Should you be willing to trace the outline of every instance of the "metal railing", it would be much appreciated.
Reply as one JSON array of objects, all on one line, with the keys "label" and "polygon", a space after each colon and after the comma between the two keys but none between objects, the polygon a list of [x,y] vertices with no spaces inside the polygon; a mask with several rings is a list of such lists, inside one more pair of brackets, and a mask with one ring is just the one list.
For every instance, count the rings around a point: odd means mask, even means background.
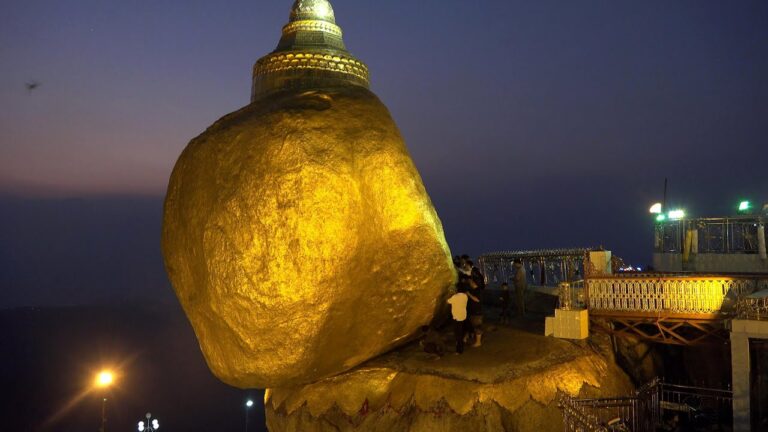
[{"label": "metal railing", "polygon": [[585,271],[584,264],[588,252],[597,248],[577,248],[573,249],[556,249],[525,251],[512,251],[488,253],[479,257],[479,268],[485,276],[487,285],[495,286],[505,282],[510,282],[518,270],[514,266],[514,260],[520,260],[529,286],[544,286],[557,287],[560,282],[569,281],[583,277]]},{"label": "metal railing", "polygon": [[711,254],[761,254],[765,254],[766,234],[765,229],[766,217],[758,215],[750,215],[721,218],[702,218],[665,221],[657,224],[655,230],[655,252],[660,253],[681,253],[687,246],[692,253]]},{"label": "metal railing", "polygon": [[657,316],[662,315],[720,315],[724,317],[736,315],[736,301],[756,291],[768,288],[768,276],[759,277],[749,276],[709,276],[654,274],[637,274],[637,275],[590,278],[584,281],[586,304],[591,313],[621,313]]},{"label": "metal railing", "polygon": [[[589,430],[605,431],[620,430],[628,430],[633,431],[640,430],[637,423],[641,417],[638,413],[639,398],[633,397],[626,397],[591,399],[574,399],[568,400],[565,396],[561,401],[561,406],[568,406],[568,415],[563,408],[565,423],[573,426],[566,426],[566,431]],[[581,416],[573,416],[578,412]]]},{"label": "metal railing", "polygon": [[671,412],[687,417],[692,420],[697,420],[702,423],[718,424],[732,417],[732,391],[728,390],[698,387],[665,383],[661,382],[659,386],[659,419],[664,411]]},{"label": "metal railing", "polygon": [[768,295],[765,296],[755,297],[751,296],[740,298],[737,302],[736,310],[738,319],[765,321],[768,321]]},{"label": "metal railing", "polygon": [[666,413],[685,417],[690,422],[695,422],[701,425],[718,425],[732,417],[732,391],[726,390],[670,384],[656,378],[636,391],[633,396],[625,397],[590,399],[576,399],[560,393],[558,404],[562,411],[565,431],[570,432],[592,431],[603,432],[619,431],[642,432],[650,432],[661,426]]}]

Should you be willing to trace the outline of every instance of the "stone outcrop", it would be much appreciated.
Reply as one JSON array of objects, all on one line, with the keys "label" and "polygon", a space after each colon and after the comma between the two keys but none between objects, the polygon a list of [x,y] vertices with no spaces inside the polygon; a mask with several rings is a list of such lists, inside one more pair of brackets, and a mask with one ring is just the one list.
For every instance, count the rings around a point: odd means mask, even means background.
[{"label": "stone outcrop", "polygon": [[436,360],[420,352],[418,345],[414,344],[371,361],[347,373],[299,387],[268,390],[265,400],[268,427],[271,432],[378,431],[525,431],[538,432],[562,429],[562,417],[556,405],[556,394],[561,391],[572,396],[599,397],[631,394],[632,384],[610,356],[587,344],[574,343],[506,328],[486,334],[486,341],[482,347],[470,349],[461,356],[449,355]]}]

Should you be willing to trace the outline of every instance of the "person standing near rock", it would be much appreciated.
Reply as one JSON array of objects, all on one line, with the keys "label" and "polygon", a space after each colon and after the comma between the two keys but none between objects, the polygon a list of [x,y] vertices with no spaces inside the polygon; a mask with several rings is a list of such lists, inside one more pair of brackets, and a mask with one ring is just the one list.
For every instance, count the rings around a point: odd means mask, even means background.
[{"label": "person standing near rock", "polygon": [[501,304],[500,323],[504,324],[508,322],[510,317],[510,295],[509,286],[507,282],[502,283],[500,288],[501,290],[499,299]]},{"label": "person standing near rock", "polygon": [[470,268],[470,275],[472,279],[477,285],[480,290],[485,289],[486,285],[485,278],[483,274],[478,267],[474,265],[473,261],[468,261],[468,265]]},{"label": "person standing near rock", "polygon": [[514,265],[515,271],[514,280],[516,299],[517,318],[520,319],[524,318],[525,310],[524,298],[527,287],[527,277],[525,269],[521,260],[518,258],[514,260]]},{"label": "person standing near rock", "polygon": [[470,286],[470,290],[467,293],[469,299],[467,307],[471,326],[470,335],[473,343],[473,347],[481,347],[483,330],[483,321],[482,304],[483,292],[479,286],[471,276],[465,282]]},{"label": "person standing near rock", "polygon": [[456,342],[456,353],[459,354],[463,353],[464,347],[464,339],[467,320],[467,303],[469,299],[468,295],[466,293],[467,287],[460,281],[457,287],[457,292],[446,301],[451,305],[451,311],[453,322],[453,329]]}]

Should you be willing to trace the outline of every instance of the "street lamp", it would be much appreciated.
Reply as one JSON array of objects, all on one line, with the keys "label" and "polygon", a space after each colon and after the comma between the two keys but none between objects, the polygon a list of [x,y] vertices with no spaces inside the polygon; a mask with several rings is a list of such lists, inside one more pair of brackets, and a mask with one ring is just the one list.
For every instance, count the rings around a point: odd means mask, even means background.
[{"label": "street lamp", "polygon": [[153,432],[158,430],[160,425],[158,419],[152,419],[151,413],[148,413],[145,415],[146,421],[138,421],[138,432]]},{"label": "street lamp", "polygon": [[114,382],[115,377],[112,371],[106,370],[102,370],[96,375],[95,380],[95,386],[103,390],[104,392],[102,395],[102,408],[101,423],[100,432],[106,432],[106,424],[107,420],[106,415],[106,406],[107,404],[106,389],[110,387]]},{"label": "street lamp", "polygon": [[248,432],[249,419],[249,415],[250,409],[254,404],[253,400],[249,399],[248,399],[245,404],[245,432]]},{"label": "street lamp", "polygon": [[103,370],[97,374],[96,379],[96,384],[98,387],[105,388],[111,385],[114,381],[114,375],[111,371]]},{"label": "street lamp", "polygon": [[751,202],[749,201],[743,201],[739,203],[738,212],[744,214],[749,213],[752,208]]},{"label": "street lamp", "polygon": [[677,210],[673,210],[668,213],[668,218],[671,220],[679,220],[685,218],[686,215],[684,210],[680,209],[675,209]]}]

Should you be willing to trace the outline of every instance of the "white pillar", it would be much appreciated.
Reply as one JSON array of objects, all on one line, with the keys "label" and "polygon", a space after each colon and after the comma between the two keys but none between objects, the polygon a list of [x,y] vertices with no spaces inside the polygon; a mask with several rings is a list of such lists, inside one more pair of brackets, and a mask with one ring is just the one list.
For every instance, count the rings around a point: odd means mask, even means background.
[{"label": "white pillar", "polygon": [[758,236],[758,246],[760,258],[764,260],[768,259],[768,255],[766,252],[766,244],[765,227],[763,224],[759,224],[757,232]]},{"label": "white pillar", "polygon": [[750,394],[750,371],[749,340],[747,335],[743,333],[731,333],[732,382],[733,398],[733,428],[734,432],[749,432],[751,420],[750,415],[750,405],[751,401]]},{"label": "white pillar", "polygon": [[752,402],[751,391],[751,381],[752,377],[750,351],[750,339],[768,339],[768,321],[733,319],[731,323],[731,332],[730,336],[731,346],[732,376],[733,406],[733,432],[750,432],[751,420],[751,406]]}]

